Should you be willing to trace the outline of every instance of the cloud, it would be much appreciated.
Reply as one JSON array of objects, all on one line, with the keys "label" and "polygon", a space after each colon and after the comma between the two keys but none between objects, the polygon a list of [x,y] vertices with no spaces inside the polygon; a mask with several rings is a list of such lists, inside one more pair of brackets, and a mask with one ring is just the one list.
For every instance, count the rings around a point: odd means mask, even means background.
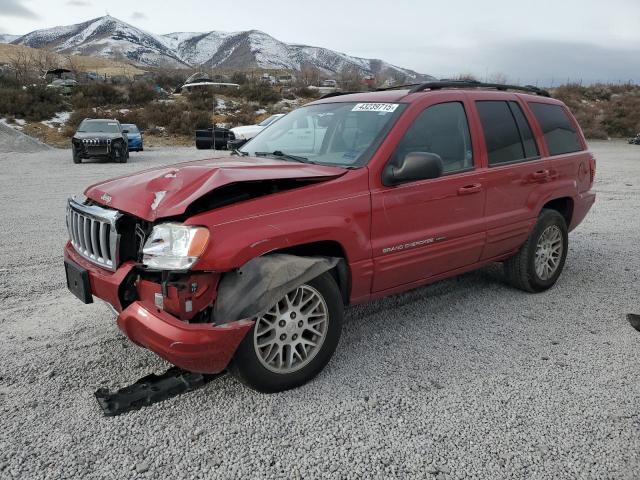
[{"label": "cloud", "polygon": [[38,19],[39,17],[36,13],[21,4],[19,0],[0,0],[0,16],[7,16],[24,18],[33,19]]},{"label": "cloud", "polygon": [[81,0],[71,0],[67,1],[67,4],[71,6],[84,7],[92,6],[91,5],[91,3],[87,1]]},{"label": "cloud", "polygon": [[142,12],[134,11],[131,16],[132,19],[135,20],[146,20],[148,19],[147,15]]},{"label": "cloud", "polygon": [[630,46],[608,47],[576,42],[530,40],[490,46],[485,48],[469,63],[476,63],[475,70],[482,75],[488,68],[489,72],[501,72],[507,75],[511,81],[519,81],[523,83],[537,83],[544,86],[551,86],[568,81],[577,81],[585,83],[606,82],[625,82],[629,80],[637,81],[640,64],[636,49]]}]

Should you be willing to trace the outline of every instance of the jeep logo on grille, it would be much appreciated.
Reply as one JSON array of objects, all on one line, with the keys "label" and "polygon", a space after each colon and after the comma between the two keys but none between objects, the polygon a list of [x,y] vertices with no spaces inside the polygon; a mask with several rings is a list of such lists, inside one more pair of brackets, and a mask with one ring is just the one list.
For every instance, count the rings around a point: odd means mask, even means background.
[{"label": "jeep logo on grille", "polygon": [[111,202],[112,198],[111,196],[106,193],[105,193],[100,197],[101,199],[101,200],[108,204],[109,203]]}]

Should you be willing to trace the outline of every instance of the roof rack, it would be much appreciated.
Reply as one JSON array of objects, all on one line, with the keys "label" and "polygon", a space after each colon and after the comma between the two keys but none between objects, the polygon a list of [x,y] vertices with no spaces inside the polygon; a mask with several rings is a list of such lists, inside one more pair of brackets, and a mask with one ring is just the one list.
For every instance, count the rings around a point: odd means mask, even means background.
[{"label": "roof rack", "polygon": [[531,85],[521,86],[492,83],[485,83],[477,81],[467,80],[441,80],[427,82],[417,85],[410,89],[409,93],[417,93],[426,90],[438,90],[448,88],[481,88],[494,89],[502,91],[510,90],[521,91],[536,94],[541,96],[550,97],[549,92]]},{"label": "roof rack", "polygon": [[411,83],[409,84],[404,84],[386,87],[376,88],[375,91],[387,91],[401,89],[410,89],[422,84],[418,83]]},{"label": "roof rack", "polygon": [[334,97],[339,96],[353,94],[360,93],[364,93],[361,91],[348,91],[344,92],[338,91],[334,91],[336,92],[331,92],[326,94],[319,98],[321,99],[325,99]]}]

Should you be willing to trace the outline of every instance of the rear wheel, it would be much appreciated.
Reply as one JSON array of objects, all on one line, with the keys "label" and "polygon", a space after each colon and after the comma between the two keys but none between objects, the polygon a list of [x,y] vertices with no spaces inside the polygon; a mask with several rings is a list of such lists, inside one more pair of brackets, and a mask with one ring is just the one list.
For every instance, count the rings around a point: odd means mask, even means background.
[{"label": "rear wheel", "polygon": [[554,285],[562,272],[568,251],[568,232],[565,219],[558,211],[547,209],[543,209],[533,230],[529,237],[518,253],[504,262],[505,273],[508,281],[514,287],[530,292],[540,292],[548,289]]},{"label": "rear wheel", "polygon": [[240,345],[229,368],[233,375],[243,383],[256,390],[263,392],[278,392],[302,385],[317,375],[329,361],[338,344],[342,328],[343,306],[342,298],[334,279],[328,272],[298,287],[287,294],[256,320],[254,327],[246,336]]}]

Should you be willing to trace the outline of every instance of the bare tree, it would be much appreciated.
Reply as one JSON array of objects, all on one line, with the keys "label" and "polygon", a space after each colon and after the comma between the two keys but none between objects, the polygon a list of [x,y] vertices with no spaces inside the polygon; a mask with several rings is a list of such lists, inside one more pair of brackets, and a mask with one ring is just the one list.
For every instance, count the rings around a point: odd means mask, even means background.
[{"label": "bare tree", "polygon": [[27,84],[33,79],[34,73],[34,69],[33,60],[26,50],[18,49],[9,56],[9,65],[14,74],[17,83],[23,85]]},{"label": "bare tree", "polygon": [[58,56],[54,53],[50,51],[46,50],[37,50],[32,56],[32,62],[35,68],[38,72],[38,77],[43,80],[46,79],[46,75],[48,71],[58,66]]},{"label": "bare tree", "polygon": [[505,74],[498,72],[493,74],[488,77],[488,82],[490,83],[499,84],[503,84],[501,85],[507,84],[508,80],[508,78]]},{"label": "bare tree", "polygon": [[65,56],[66,60],[66,63],[67,67],[71,72],[73,74],[74,78],[78,79],[78,75],[80,71],[80,63],[74,54],[69,54]]},{"label": "bare tree", "polygon": [[468,73],[462,73],[457,75],[453,77],[454,80],[467,81],[478,81],[477,77],[471,73],[467,72]]},{"label": "bare tree", "polygon": [[362,88],[362,73],[357,67],[353,66],[346,66],[340,71],[339,76],[339,81],[341,88],[345,91],[356,91]]}]

